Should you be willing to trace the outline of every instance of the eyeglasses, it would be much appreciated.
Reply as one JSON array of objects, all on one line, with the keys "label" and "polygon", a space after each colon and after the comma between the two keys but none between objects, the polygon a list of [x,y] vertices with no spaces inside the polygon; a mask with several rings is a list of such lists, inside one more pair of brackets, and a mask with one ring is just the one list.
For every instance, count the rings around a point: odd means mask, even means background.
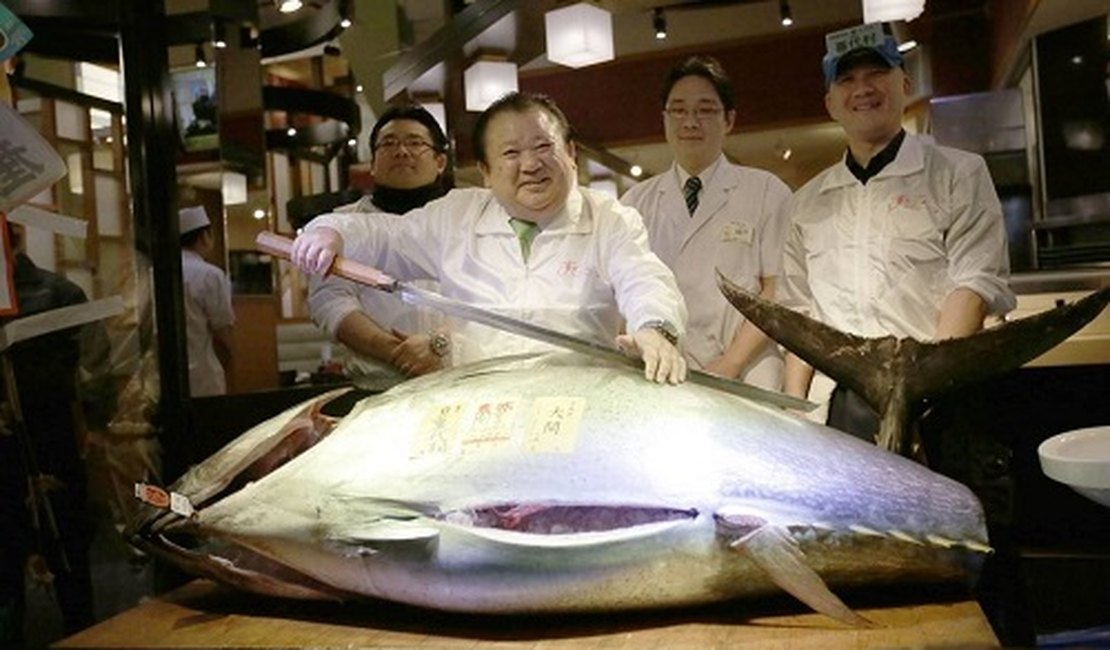
[{"label": "eyeglasses", "polygon": [[403,140],[388,137],[379,141],[373,150],[378,151],[384,151],[392,153],[397,151],[402,147],[414,155],[418,156],[424,153],[426,149],[432,149],[435,145],[419,138],[408,138]]},{"label": "eyeglasses", "polygon": [[722,113],[724,109],[720,107],[701,106],[691,109],[681,106],[677,107],[667,107],[663,111],[667,116],[676,121],[681,122],[692,116],[699,122],[704,122],[715,118]]}]

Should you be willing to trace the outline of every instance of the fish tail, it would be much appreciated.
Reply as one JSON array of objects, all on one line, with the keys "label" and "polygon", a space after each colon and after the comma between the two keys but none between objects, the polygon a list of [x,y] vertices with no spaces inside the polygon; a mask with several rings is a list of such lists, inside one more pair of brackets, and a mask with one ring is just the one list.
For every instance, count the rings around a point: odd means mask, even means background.
[{"label": "fish tail", "polygon": [[1064,304],[1035,316],[1008,322],[967,337],[927,342],[892,337],[868,338],[848,334],[744,290],[718,271],[718,286],[731,304],[765,333],[800,358],[859,395],[881,415],[879,446],[910,456],[912,437],[909,424],[923,397],[938,395],[971,383],[1018,368],[1064,341],[1100,314],[1110,302],[1110,288],[1103,288],[1071,304]]}]

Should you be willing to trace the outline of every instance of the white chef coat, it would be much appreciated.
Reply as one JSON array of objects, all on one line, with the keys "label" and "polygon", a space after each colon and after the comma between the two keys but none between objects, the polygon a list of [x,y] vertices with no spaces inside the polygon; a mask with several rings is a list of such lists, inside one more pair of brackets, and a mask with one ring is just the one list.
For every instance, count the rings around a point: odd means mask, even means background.
[{"label": "white chef coat", "polygon": [[[684,350],[690,366],[701,369],[724,353],[744,319],[742,315],[727,301],[717,286],[715,268],[745,289],[757,293],[761,290],[760,277],[777,277],[780,268],[786,204],[791,191],[779,178],[765,171],[732,164],[722,155],[698,176],[703,185],[696,210],[691,217],[686,207],[683,186],[689,175],[676,163],[669,170],[636,185],[623,196],[622,202],[637,209],[643,217],[652,249],[675,274],[689,311],[688,332]],[[776,390],[781,389],[782,359],[776,346],[770,345],[753,361],[740,379]]]},{"label": "white chef coat", "polygon": [[234,315],[231,304],[230,282],[222,269],[206,261],[194,250],[182,250],[182,266],[190,393],[191,397],[196,397],[225,394],[227,390],[224,370],[215,352],[211,332],[234,324]]},{"label": "white chef coat", "polygon": [[872,337],[891,335],[930,341],[934,336],[943,300],[955,289],[962,287],[975,291],[986,302],[989,313],[1003,314],[1015,307],[1016,299],[1008,285],[1009,265],[1005,228],[1000,205],[984,160],[978,155],[936,145],[924,136],[907,135],[894,160],[863,186],[852,174],[843,160],[820,174],[797,192],[790,208],[791,219],[784,246],[782,303],[846,332]]},{"label": "white chef coat", "polygon": [[[386,332],[395,329],[407,334],[426,334],[443,326],[445,317],[436,310],[406,304],[396,295],[353,282],[335,275],[323,277],[311,276],[309,286],[309,306],[312,319],[335,340],[339,324],[351,313],[358,311],[365,313]],[[406,376],[390,364],[352,350],[345,368],[350,376],[378,378],[401,382]],[[357,202],[337,208],[336,213],[383,213],[367,196]],[[438,283],[418,280],[416,286],[438,292]]]},{"label": "white chef coat", "polygon": [[[529,259],[524,261],[519,241],[510,226],[509,217],[489,189],[458,189],[402,217],[330,214],[315,218],[306,229],[329,226],[344,235],[344,255],[378,268],[401,280],[437,279],[444,295],[459,301],[610,346],[626,319],[631,332],[654,320],[666,320],[685,333],[686,309],[671,273],[648,248],[646,231],[638,214],[606,195],[584,188],[573,187],[561,212],[534,238]],[[449,319],[453,340],[453,363],[460,364],[496,356],[553,349],[544,344],[467,321]]]}]

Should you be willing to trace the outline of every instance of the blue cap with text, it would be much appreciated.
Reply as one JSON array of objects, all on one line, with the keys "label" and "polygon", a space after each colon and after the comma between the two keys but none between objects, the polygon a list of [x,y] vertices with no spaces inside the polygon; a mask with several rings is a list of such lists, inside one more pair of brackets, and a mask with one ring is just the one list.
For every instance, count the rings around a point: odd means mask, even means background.
[{"label": "blue cap with text", "polygon": [[879,64],[890,68],[903,65],[904,59],[898,48],[898,44],[885,23],[871,23],[838,31],[826,35],[826,53],[822,60],[822,65],[826,86],[831,85],[838,77],[857,65],[868,63]]}]

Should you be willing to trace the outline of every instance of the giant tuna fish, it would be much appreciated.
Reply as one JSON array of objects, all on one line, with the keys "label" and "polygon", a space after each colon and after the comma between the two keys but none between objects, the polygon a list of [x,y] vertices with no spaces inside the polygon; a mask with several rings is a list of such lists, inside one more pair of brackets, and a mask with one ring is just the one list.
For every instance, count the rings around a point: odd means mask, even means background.
[{"label": "giant tuna fish", "polygon": [[[827,586],[960,578],[971,560],[989,550],[979,501],[964,487],[913,462],[769,406],[694,385],[657,386],[629,368],[555,365],[550,357],[484,363],[415,380],[362,402],[331,431],[311,406],[290,411],[255,428],[189,472],[172,489],[178,502],[188,499],[194,512],[151,517],[137,530],[136,543],[195,572],[241,588],[296,597],[372,596],[440,609],[485,612],[593,610],[691,604],[786,590],[817,610],[846,621],[859,622]],[[211,538],[219,544],[189,550],[187,537]]]},{"label": "giant tuna fish", "polygon": [[165,509],[150,511],[128,531],[133,543],[198,575],[259,593],[300,598],[376,597],[443,610],[475,612],[584,611],[694,604],[786,591],[816,610],[850,624],[864,623],[831,589],[907,581],[946,581],[967,578],[989,548],[981,505],[968,489],[910,460],[770,406],[689,383],[678,386],[652,384],[629,367],[567,365],[563,356],[497,360],[437,373],[363,400],[334,427],[314,401],[260,424],[187,473],[163,496]]}]

